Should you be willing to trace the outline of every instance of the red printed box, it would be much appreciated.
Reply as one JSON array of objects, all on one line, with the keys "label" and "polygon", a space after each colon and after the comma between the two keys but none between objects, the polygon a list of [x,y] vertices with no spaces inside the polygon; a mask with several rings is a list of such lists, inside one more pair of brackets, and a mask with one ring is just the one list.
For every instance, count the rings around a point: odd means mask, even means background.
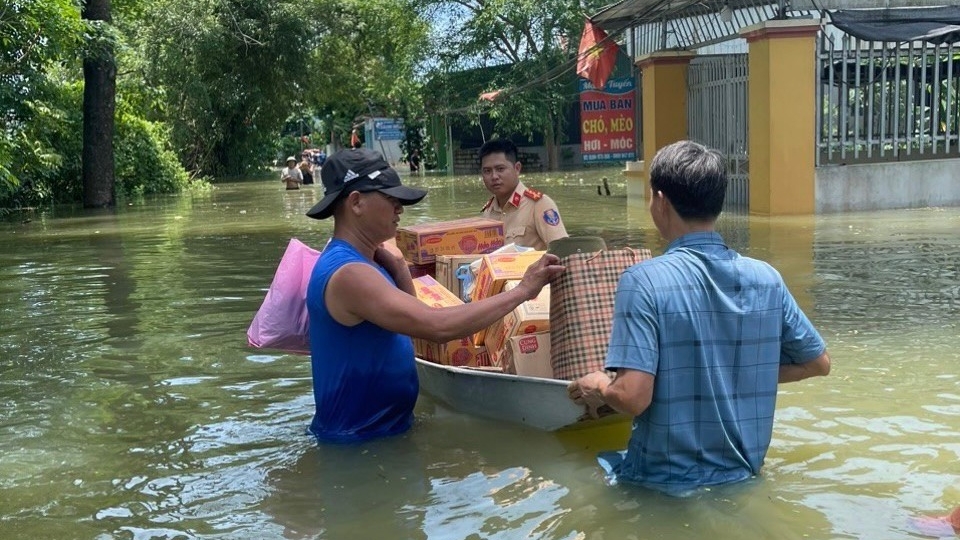
[{"label": "red printed box", "polygon": [[483,254],[492,252],[504,245],[504,230],[502,222],[485,218],[465,218],[463,219],[441,222],[423,223],[398,229],[396,241],[406,260],[415,264],[435,263],[437,255]]},{"label": "red printed box", "polygon": [[[416,355],[425,360],[446,365],[477,367],[490,366],[491,360],[484,346],[476,346],[469,336],[445,343],[438,343],[420,338],[413,338],[414,350]],[[439,308],[460,305],[464,304],[461,300],[430,276],[421,276],[413,280],[416,294],[421,301],[430,306]]]},{"label": "red printed box", "polygon": [[[483,337],[485,346],[494,354],[499,355],[507,344],[508,339],[517,335],[549,332],[550,328],[549,312],[550,308],[550,287],[548,283],[535,298],[524,302],[503,318],[490,326]],[[503,288],[504,293],[515,287],[521,282],[512,280],[506,282]]]},{"label": "red printed box", "polygon": [[533,377],[548,378],[554,378],[551,362],[550,349],[550,335],[546,333],[515,336],[509,339],[503,353],[500,358],[501,367],[507,373]]}]

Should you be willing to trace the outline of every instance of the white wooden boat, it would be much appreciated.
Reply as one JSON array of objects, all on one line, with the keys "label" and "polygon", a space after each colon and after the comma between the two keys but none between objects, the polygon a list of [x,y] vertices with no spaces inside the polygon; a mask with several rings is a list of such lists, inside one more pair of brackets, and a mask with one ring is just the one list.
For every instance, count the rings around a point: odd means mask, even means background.
[{"label": "white wooden boat", "polygon": [[568,398],[567,389],[568,381],[515,375],[492,371],[443,365],[417,358],[416,361],[421,391],[438,401],[457,411],[481,417],[524,425],[546,431],[559,431],[628,423],[630,418],[605,406],[600,412],[600,418],[592,418],[582,406],[576,405]]}]

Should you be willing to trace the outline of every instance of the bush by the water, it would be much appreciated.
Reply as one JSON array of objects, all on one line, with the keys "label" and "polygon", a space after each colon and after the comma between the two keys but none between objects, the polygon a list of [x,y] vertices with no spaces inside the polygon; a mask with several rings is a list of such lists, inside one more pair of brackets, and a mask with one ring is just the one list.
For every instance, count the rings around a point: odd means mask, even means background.
[{"label": "bush by the water", "polygon": [[[9,156],[0,187],[0,209],[10,210],[27,207],[39,207],[82,201],[82,84],[77,82],[50,86],[44,100],[28,103],[28,112],[18,130],[0,137],[0,157]],[[115,188],[118,199],[151,194],[180,192],[192,182],[172,151],[168,131],[160,124],[149,121],[136,114],[121,100],[117,104],[115,131]]]}]

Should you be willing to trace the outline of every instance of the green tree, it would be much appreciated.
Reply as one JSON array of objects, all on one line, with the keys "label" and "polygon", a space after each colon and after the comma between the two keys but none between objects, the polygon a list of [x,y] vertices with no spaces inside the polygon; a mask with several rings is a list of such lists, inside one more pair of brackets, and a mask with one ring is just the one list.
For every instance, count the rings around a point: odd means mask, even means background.
[{"label": "green tree", "polygon": [[316,5],[316,21],[322,28],[310,54],[312,70],[315,76],[305,88],[304,105],[323,119],[334,145],[347,144],[351,128],[366,116],[423,116],[421,89],[416,69],[422,63],[427,51],[429,26],[416,13],[407,0],[344,1],[319,0]]},{"label": "green tree", "polygon": [[0,206],[6,206],[19,197],[25,185],[29,187],[54,171],[63,160],[43,130],[36,130],[35,126],[60,117],[63,113],[51,100],[57,93],[59,71],[51,75],[50,69],[57,62],[68,63],[78,50],[82,28],[77,4],[70,0],[26,0],[18,2],[6,2],[0,5]]},{"label": "green tree", "polygon": [[229,175],[247,173],[254,163],[264,163],[281,124],[301,95],[303,82],[307,76],[303,58],[311,36],[313,22],[302,8],[303,2],[291,0],[155,0],[145,6],[133,47],[142,64],[137,66],[143,86],[159,88],[153,115],[171,125],[173,139],[182,161],[189,169],[211,175]]},{"label": "green tree", "polygon": [[399,0],[153,0],[138,19],[136,46],[144,86],[162,89],[155,99],[154,116],[169,123],[182,160],[190,169],[214,175],[242,174],[273,159],[278,134],[288,120],[310,115],[323,119],[333,141],[340,139],[336,129],[348,129],[362,115],[394,113],[405,99],[418,93],[412,72],[426,40],[426,26]]},{"label": "green tree", "polygon": [[477,104],[478,94],[464,95],[458,87],[447,87],[439,91],[445,96],[446,110],[466,112],[473,118],[486,111],[496,123],[498,135],[539,133],[543,135],[548,155],[548,167],[555,170],[559,165],[559,145],[565,129],[562,111],[577,96],[573,84],[577,50],[586,12],[597,10],[605,1],[540,0],[423,0],[421,4],[435,24],[435,36],[438,62],[433,71],[441,87],[458,78],[450,75],[459,71],[495,66],[502,69],[477,73],[478,77],[488,77],[486,90],[503,90],[491,104]]}]

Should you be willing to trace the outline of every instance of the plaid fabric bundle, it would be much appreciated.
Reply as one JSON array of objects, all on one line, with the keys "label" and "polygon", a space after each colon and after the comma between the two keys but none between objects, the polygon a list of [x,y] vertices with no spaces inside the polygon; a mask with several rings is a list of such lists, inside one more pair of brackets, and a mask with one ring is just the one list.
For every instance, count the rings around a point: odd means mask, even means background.
[{"label": "plaid fabric bundle", "polygon": [[616,288],[621,275],[627,268],[651,257],[651,250],[626,248],[617,250],[606,250],[589,253],[575,253],[562,258],[560,263],[566,267],[565,272],[551,283],[550,325],[551,361],[555,378],[571,380],[591,372],[603,369],[611,331]]}]

